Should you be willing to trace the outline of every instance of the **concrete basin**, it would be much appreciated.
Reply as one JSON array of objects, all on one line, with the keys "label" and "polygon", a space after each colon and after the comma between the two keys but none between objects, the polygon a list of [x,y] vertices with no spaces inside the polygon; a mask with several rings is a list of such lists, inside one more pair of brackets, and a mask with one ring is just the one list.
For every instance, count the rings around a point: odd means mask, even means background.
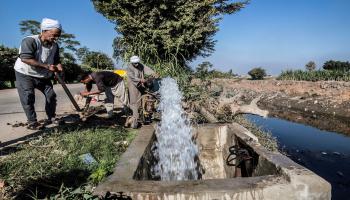
[{"label": "concrete basin", "polygon": [[201,180],[177,181],[161,181],[152,172],[151,167],[157,162],[152,153],[152,145],[156,139],[153,126],[144,126],[130,145],[117,164],[113,174],[109,177],[95,189],[95,193],[103,197],[108,192],[112,194],[122,192],[124,197],[135,199],[223,199],[229,200],[234,199],[246,200],[265,199],[287,200],[294,199],[331,199],[331,185],[326,181],[311,171],[297,164],[285,156],[277,152],[270,152],[260,145],[257,138],[246,129],[238,124],[207,124],[194,127],[193,134],[199,149],[198,162],[198,173]]}]

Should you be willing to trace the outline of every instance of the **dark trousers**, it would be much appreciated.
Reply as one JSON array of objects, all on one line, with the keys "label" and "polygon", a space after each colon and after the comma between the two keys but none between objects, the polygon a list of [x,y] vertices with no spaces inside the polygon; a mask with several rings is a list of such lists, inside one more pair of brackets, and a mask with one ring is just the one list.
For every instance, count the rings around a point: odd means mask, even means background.
[{"label": "dark trousers", "polygon": [[35,89],[37,89],[43,93],[45,97],[45,109],[48,119],[55,117],[56,107],[57,101],[55,92],[54,92],[52,83],[50,79],[46,79],[38,78],[26,75],[15,71],[16,81],[16,85],[22,106],[27,117],[29,123],[37,121],[37,118],[34,105],[35,103]]}]

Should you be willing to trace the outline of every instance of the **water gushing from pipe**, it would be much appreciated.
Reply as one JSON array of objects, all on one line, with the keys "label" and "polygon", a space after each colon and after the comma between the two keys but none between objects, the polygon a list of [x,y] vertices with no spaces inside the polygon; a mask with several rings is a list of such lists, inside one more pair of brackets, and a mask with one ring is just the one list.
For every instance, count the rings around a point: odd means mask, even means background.
[{"label": "water gushing from pipe", "polygon": [[182,95],[175,80],[168,77],[161,81],[160,93],[161,95],[160,104],[158,109],[161,111],[162,119],[156,130],[157,142],[155,143],[156,149],[155,155],[160,160],[154,168],[155,175],[160,176],[161,180],[194,180],[198,178],[198,175],[196,169],[197,164],[195,158],[198,153],[198,149],[192,140],[192,129],[189,121],[181,105]]}]

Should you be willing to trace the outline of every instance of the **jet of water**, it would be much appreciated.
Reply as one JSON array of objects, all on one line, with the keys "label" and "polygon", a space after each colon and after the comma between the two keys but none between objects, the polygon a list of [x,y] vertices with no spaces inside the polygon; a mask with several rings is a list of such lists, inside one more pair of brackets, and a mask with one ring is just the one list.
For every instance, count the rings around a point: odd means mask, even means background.
[{"label": "jet of water", "polygon": [[161,80],[160,95],[161,95],[159,109],[161,113],[162,119],[156,130],[157,141],[155,145],[156,149],[155,155],[158,157],[159,161],[155,168],[153,169],[156,175],[161,177],[161,180],[196,180],[198,176],[196,169],[197,164],[195,158],[198,153],[198,149],[192,140],[192,129],[189,121],[181,105],[182,95],[175,80],[169,77],[168,77]]}]

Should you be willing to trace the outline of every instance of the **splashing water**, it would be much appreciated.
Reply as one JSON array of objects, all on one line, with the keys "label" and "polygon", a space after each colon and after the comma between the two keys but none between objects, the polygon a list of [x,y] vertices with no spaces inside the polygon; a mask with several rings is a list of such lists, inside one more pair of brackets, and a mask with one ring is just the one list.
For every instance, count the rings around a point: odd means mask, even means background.
[{"label": "splashing water", "polygon": [[161,111],[162,119],[156,130],[157,142],[155,143],[156,149],[155,155],[159,160],[158,164],[153,169],[156,175],[160,176],[161,180],[194,180],[198,178],[196,170],[197,163],[195,162],[195,158],[198,152],[197,146],[193,142],[191,138],[192,136],[192,130],[189,121],[182,108],[181,103],[182,95],[175,80],[168,77],[161,81],[160,93],[161,95],[160,104],[158,109]]}]

